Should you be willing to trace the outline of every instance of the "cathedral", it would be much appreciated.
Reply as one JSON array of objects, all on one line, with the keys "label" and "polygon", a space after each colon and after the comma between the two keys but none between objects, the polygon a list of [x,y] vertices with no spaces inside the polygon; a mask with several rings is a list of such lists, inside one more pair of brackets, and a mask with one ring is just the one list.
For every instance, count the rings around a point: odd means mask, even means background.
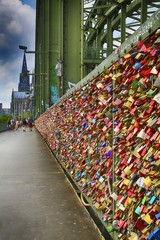
[{"label": "cathedral", "polygon": [[11,102],[11,113],[13,117],[20,117],[24,114],[26,113],[32,115],[33,105],[33,94],[30,83],[30,79],[28,74],[26,58],[25,51],[24,54],[22,66],[22,70],[20,74],[20,78],[18,86],[18,91],[14,91],[14,89],[12,89]]}]

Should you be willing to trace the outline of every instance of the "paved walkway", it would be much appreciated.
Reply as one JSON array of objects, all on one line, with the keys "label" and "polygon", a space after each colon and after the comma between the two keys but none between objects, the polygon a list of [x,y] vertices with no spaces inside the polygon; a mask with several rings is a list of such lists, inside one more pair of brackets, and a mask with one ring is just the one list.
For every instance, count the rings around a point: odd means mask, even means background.
[{"label": "paved walkway", "polygon": [[85,209],[80,202],[63,172],[37,131],[34,128],[32,133],[28,131],[24,132],[20,129],[17,131],[0,133],[0,240],[98,240],[102,239],[99,233]]}]

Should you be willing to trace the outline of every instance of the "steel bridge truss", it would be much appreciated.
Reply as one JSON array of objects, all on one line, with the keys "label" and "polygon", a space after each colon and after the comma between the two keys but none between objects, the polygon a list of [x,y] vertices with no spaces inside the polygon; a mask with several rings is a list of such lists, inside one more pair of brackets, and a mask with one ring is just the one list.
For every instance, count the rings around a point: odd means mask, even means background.
[{"label": "steel bridge truss", "polygon": [[155,12],[160,8],[160,1],[156,0],[152,1],[153,0],[84,0],[84,24],[83,28],[84,38],[84,76],[86,75],[108,56],[126,40]]}]

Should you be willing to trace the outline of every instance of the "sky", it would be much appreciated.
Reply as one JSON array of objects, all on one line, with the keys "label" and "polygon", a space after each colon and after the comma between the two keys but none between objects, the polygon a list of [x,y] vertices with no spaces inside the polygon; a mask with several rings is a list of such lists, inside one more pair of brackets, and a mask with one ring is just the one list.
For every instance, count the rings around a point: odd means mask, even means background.
[{"label": "sky", "polygon": [[[28,51],[35,51],[35,28],[36,6],[36,0],[0,0],[0,103],[3,103],[3,108],[10,108],[12,89],[16,91],[18,90],[19,77],[22,69],[22,63],[23,59],[24,51],[19,49],[19,45],[27,46]],[[34,72],[34,54],[26,54],[27,63],[27,67],[30,72]]]}]

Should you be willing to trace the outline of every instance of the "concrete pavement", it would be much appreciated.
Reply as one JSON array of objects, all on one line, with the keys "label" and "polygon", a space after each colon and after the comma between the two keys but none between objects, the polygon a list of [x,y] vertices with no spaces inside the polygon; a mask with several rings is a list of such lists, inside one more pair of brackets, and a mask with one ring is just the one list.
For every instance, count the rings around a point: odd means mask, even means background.
[{"label": "concrete pavement", "polygon": [[102,239],[98,231],[84,207],[80,202],[74,191],[63,172],[44,142],[37,131],[34,128],[32,133],[28,131],[24,132],[20,129],[17,131],[0,133],[0,240],[98,240]]}]

